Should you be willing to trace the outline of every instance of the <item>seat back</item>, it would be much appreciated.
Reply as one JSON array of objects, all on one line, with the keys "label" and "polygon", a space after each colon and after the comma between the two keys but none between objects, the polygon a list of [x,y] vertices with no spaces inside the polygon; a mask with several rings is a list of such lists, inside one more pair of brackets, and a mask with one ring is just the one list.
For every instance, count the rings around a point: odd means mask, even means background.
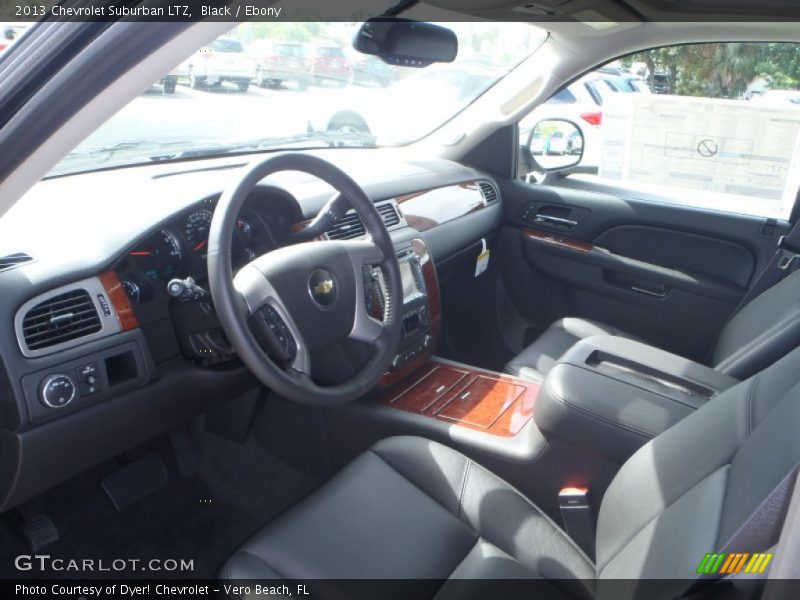
[{"label": "seat back", "polygon": [[605,494],[599,515],[596,546],[596,567],[599,578],[685,579],[674,584],[683,588],[687,581],[697,577],[696,570],[706,553],[718,551],[800,460],[800,438],[797,434],[800,415],[800,349],[796,349],[761,373],[731,388],[638,450],[622,467]]},{"label": "seat back", "polygon": [[713,350],[710,364],[716,369],[739,379],[743,379],[757,373],[800,345],[800,271],[796,271],[765,291],[743,307],[723,328]]}]

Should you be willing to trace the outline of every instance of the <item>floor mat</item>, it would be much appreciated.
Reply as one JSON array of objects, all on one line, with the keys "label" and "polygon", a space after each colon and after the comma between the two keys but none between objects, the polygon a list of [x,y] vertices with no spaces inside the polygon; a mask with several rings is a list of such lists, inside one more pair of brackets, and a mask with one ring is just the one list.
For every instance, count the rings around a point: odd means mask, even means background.
[{"label": "floor mat", "polygon": [[[102,559],[107,563],[114,559],[193,559],[193,571],[169,575],[199,578],[216,576],[221,565],[234,550],[266,523],[310,492],[318,483],[272,457],[253,441],[239,445],[205,433],[200,438],[200,468],[197,474],[181,479],[173,479],[166,485],[123,511],[116,511],[98,484],[99,480],[115,468],[114,464],[105,464],[60,486],[47,495],[47,508],[60,534],[60,539],[40,553],[63,559]],[[30,553],[24,541],[6,521],[0,528],[0,577],[31,576],[30,572],[15,571],[14,556]]]}]

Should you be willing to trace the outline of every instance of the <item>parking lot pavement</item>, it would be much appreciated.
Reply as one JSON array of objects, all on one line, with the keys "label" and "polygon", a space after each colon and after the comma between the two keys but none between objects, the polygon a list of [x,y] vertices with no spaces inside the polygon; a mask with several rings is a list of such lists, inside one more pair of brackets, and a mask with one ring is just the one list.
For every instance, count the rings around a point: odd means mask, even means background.
[{"label": "parking lot pavement", "polygon": [[178,85],[173,94],[166,94],[160,85],[154,85],[126,106],[86,140],[82,146],[97,148],[128,141],[141,143],[158,142],[195,143],[199,146],[205,142],[219,143],[225,140],[243,140],[294,135],[306,132],[309,119],[325,103],[335,104],[346,101],[349,90],[323,86],[310,88],[302,92],[291,84],[286,84],[276,89],[267,89],[252,85],[245,94],[232,84],[224,83],[220,89],[193,89],[185,85]]}]

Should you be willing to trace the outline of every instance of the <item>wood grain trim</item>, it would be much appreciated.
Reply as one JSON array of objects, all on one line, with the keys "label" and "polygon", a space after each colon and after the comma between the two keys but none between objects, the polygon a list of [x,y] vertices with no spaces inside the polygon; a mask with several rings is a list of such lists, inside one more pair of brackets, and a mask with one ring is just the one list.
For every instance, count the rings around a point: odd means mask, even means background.
[{"label": "wood grain trim", "polygon": [[592,244],[553,234],[531,229],[525,229],[523,235],[528,239],[554,246],[583,253],[588,253],[594,248]]},{"label": "wood grain trim", "polygon": [[441,331],[441,300],[438,279],[433,260],[424,241],[417,238],[412,240],[412,247],[420,263],[421,268],[428,298],[429,324],[429,334],[432,338],[431,350],[413,360],[398,370],[385,373],[379,380],[377,384],[379,388],[389,387],[405,379],[426,363],[437,347]]},{"label": "wood grain trim", "polygon": [[410,377],[378,395],[377,400],[382,405],[503,437],[513,437],[533,418],[534,405],[541,384],[506,375],[478,369],[464,365],[455,365],[434,359],[428,361]]},{"label": "wood grain trim", "polygon": [[[394,200],[407,225],[421,232],[429,230],[437,226],[463,216],[487,208],[478,180],[428,189],[395,197]],[[301,231],[307,227],[311,220],[305,220],[290,225],[290,231],[294,233]]]},{"label": "wood grain trim", "polygon": [[120,280],[116,272],[112,271],[108,271],[98,276],[104,288],[111,304],[114,308],[122,331],[127,331],[139,327],[138,320],[134,312],[128,296],[124,289]]},{"label": "wood grain trim", "polygon": [[477,181],[435,188],[401,196],[395,198],[409,226],[421,231],[425,231],[460,217],[483,209],[486,205]]}]

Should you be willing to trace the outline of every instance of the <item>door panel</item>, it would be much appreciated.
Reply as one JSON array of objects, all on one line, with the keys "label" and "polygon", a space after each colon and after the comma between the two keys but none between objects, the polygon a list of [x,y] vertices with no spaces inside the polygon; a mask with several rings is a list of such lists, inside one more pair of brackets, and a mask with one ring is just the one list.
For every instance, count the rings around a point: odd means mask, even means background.
[{"label": "door panel", "polygon": [[519,240],[521,258],[507,257],[525,272],[504,277],[504,282],[522,315],[526,305],[542,305],[542,299],[533,297],[552,286],[527,286],[526,279],[546,278],[560,288],[562,314],[552,316],[575,316],[598,320],[620,328],[656,346],[696,360],[702,360],[754,277],[773,255],[778,234],[788,230],[788,223],[780,223],[773,237],[761,237],[764,219],[665,203],[584,190],[532,185],[514,180],[501,183],[507,223]]},{"label": "door panel", "polygon": [[688,274],[692,273],[713,279],[720,279],[740,287],[745,287],[752,277],[754,265],[753,253],[743,246],[716,238],[687,233],[677,230],[650,226],[628,225],[613,228],[601,234],[594,240],[594,244],[607,249],[615,254],[654,265],[677,270]]}]

